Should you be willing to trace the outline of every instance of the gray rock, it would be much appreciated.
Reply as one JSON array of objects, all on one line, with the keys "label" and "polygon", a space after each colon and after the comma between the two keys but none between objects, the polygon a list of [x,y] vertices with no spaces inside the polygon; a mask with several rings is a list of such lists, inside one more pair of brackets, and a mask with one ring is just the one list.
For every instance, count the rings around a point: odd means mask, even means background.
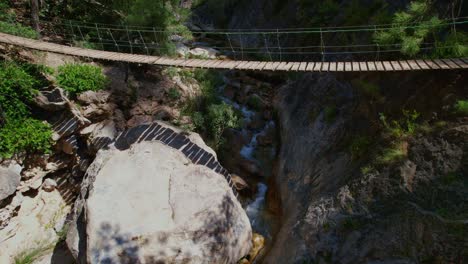
[{"label": "gray rock", "polygon": [[48,111],[55,111],[64,110],[69,102],[65,95],[63,90],[60,88],[56,88],[51,91],[40,91],[36,97],[34,99],[35,104],[41,108],[42,108]]},{"label": "gray rock", "polygon": [[246,214],[223,176],[204,166],[194,165],[182,152],[155,141],[135,144],[128,149],[121,151],[115,149],[101,150],[87,172],[87,177],[82,188],[82,195],[89,191],[88,199],[79,199],[75,205],[75,214],[67,239],[67,244],[80,263],[100,263],[104,262],[119,263],[125,259],[133,263],[234,263],[249,252],[251,245],[251,227]]},{"label": "gray rock", "polygon": [[21,178],[20,174],[17,173],[11,170],[4,168],[0,168],[0,201],[1,201],[6,198],[15,193],[17,188],[20,184],[20,180]]},{"label": "gray rock", "polygon": [[49,192],[53,191],[57,187],[57,183],[52,179],[49,178],[45,180],[44,181],[42,185],[42,187],[45,191]]}]

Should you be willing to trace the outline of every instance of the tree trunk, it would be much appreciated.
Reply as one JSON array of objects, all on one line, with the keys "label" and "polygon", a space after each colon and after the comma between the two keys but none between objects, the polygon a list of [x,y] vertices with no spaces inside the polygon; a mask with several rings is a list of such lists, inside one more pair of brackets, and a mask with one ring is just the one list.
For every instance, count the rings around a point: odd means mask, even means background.
[{"label": "tree trunk", "polygon": [[30,5],[31,3],[31,12],[32,26],[34,30],[36,30],[37,33],[40,33],[39,16],[39,5],[38,0],[31,0]]}]

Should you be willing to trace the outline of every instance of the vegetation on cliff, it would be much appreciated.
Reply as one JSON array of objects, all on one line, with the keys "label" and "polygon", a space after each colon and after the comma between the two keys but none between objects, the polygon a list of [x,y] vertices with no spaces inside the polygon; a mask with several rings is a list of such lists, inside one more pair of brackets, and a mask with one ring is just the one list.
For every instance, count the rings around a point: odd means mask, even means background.
[{"label": "vegetation on cliff", "polygon": [[0,62],[0,112],[1,116],[0,139],[0,157],[10,157],[16,153],[25,152],[48,152],[52,144],[51,139],[52,132],[49,125],[33,118],[31,111],[29,106],[41,85],[41,80],[37,75],[38,67],[33,66],[26,64],[19,64],[11,62]]}]

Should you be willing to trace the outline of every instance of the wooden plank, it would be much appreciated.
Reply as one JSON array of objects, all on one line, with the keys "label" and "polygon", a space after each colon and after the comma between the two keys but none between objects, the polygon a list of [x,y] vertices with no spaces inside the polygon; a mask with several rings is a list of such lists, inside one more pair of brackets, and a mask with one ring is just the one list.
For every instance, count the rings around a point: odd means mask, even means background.
[{"label": "wooden plank", "polygon": [[464,60],[458,59],[451,59],[454,63],[458,64],[460,68],[468,68],[468,64],[463,61]]},{"label": "wooden plank", "polygon": [[322,64],[321,71],[328,72],[329,70],[329,62],[322,62]]},{"label": "wooden plank", "polygon": [[291,71],[298,71],[299,70],[300,62],[296,62],[292,63]]},{"label": "wooden plank", "polygon": [[360,67],[360,71],[368,71],[367,65],[366,62],[359,62]]},{"label": "wooden plank", "polygon": [[263,68],[263,70],[271,71],[277,66],[274,66],[280,64],[277,62],[266,62],[266,63]]},{"label": "wooden plank", "polygon": [[280,71],[284,69],[287,64],[287,62],[281,62],[275,70]]},{"label": "wooden plank", "polygon": [[315,64],[313,70],[313,71],[320,72],[322,67],[322,62],[318,62],[316,63]]},{"label": "wooden plank", "polygon": [[216,67],[224,61],[218,60],[214,60],[213,63],[208,64],[207,67],[212,68],[210,69],[215,69],[219,67]]},{"label": "wooden plank", "polygon": [[245,66],[251,62],[249,61],[244,61],[242,62],[236,66],[235,65],[235,69],[245,69]]},{"label": "wooden plank", "polygon": [[254,70],[258,70],[258,65],[262,63],[261,61],[255,61],[249,68],[249,69]]},{"label": "wooden plank", "polygon": [[401,71],[402,69],[402,68],[399,63],[398,61],[390,61],[390,62],[392,66],[395,71]]},{"label": "wooden plank", "polygon": [[437,64],[435,63],[431,60],[424,60],[425,63],[432,69],[441,69],[441,67]]},{"label": "wooden plank", "polygon": [[344,63],[342,62],[337,62],[337,64],[336,71],[340,72],[344,71]]},{"label": "wooden plank", "polygon": [[186,61],[184,65],[185,67],[189,67],[193,68],[194,67],[200,63],[200,60],[198,59],[191,59],[187,61]]},{"label": "wooden plank", "polygon": [[263,70],[267,63],[268,62],[262,62],[258,65],[257,66],[258,71],[259,70]]},{"label": "wooden plank", "polygon": [[372,61],[368,61],[367,64],[368,71],[376,71],[376,69],[375,62]]},{"label": "wooden plank", "polygon": [[424,60],[414,60],[414,61],[422,70],[431,69],[431,67],[430,66],[426,64]]},{"label": "wooden plank", "polygon": [[385,71],[385,69],[382,63],[382,61],[375,61],[376,72],[377,71]]},{"label": "wooden plank", "polygon": [[356,71],[354,72],[360,71],[360,64],[357,62],[352,62],[352,71]]},{"label": "wooden plank", "polygon": [[306,71],[313,71],[314,67],[316,63],[317,62],[309,62],[307,66]]},{"label": "wooden plank", "polygon": [[344,71],[347,72],[351,72],[353,70],[352,67],[352,62],[345,62],[344,65]]},{"label": "wooden plank", "polygon": [[382,66],[383,66],[385,71],[394,71],[392,64],[391,65],[390,61],[382,61]]},{"label": "wooden plank", "polygon": [[409,66],[412,70],[421,70],[421,66],[420,68],[418,64],[417,64],[415,60],[408,60],[406,61]]},{"label": "wooden plank", "polygon": [[399,61],[400,67],[401,65],[402,70],[412,70],[412,69],[409,64],[405,61]]},{"label": "wooden plank", "polygon": [[333,72],[337,71],[337,62],[330,62],[329,69],[329,71],[333,71]]},{"label": "wooden plank", "polygon": [[242,67],[245,69],[250,69],[251,66],[257,62],[254,61],[250,61]]},{"label": "wooden plank", "polygon": [[449,69],[457,69],[461,68],[461,67],[457,65],[457,64],[452,61],[448,59],[441,59],[441,61],[442,61],[447,65],[451,68]]},{"label": "wooden plank", "polygon": [[444,63],[442,60],[438,59],[434,59],[433,62],[439,65],[441,69],[450,69],[450,66]]},{"label": "wooden plank", "polygon": [[307,62],[301,62],[298,70],[301,71],[305,71],[307,66]]}]

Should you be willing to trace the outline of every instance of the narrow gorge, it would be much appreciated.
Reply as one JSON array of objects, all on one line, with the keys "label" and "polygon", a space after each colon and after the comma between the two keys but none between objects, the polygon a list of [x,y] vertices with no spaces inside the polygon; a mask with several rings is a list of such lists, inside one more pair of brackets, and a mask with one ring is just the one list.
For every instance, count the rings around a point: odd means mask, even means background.
[{"label": "narrow gorge", "polygon": [[[173,263],[301,264],[306,263],[423,263],[427,264],[460,263],[468,262],[468,83],[466,69],[436,68],[406,71],[308,71],[289,66],[290,71],[225,69],[211,69],[207,66],[236,60],[247,65],[277,62],[279,66],[290,62],[311,63],[366,63],[392,61],[404,68],[401,62],[441,60],[456,65],[468,57],[465,1],[369,1],[363,0],[289,1],[173,0],[169,1],[127,0],[119,1],[0,1],[0,32],[42,41],[96,52],[103,50],[124,54],[154,56],[158,62],[172,57],[181,63],[175,66],[134,63],[46,52],[0,42],[0,264]],[[189,60],[203,60],[199,68],[184,67]]]}]

